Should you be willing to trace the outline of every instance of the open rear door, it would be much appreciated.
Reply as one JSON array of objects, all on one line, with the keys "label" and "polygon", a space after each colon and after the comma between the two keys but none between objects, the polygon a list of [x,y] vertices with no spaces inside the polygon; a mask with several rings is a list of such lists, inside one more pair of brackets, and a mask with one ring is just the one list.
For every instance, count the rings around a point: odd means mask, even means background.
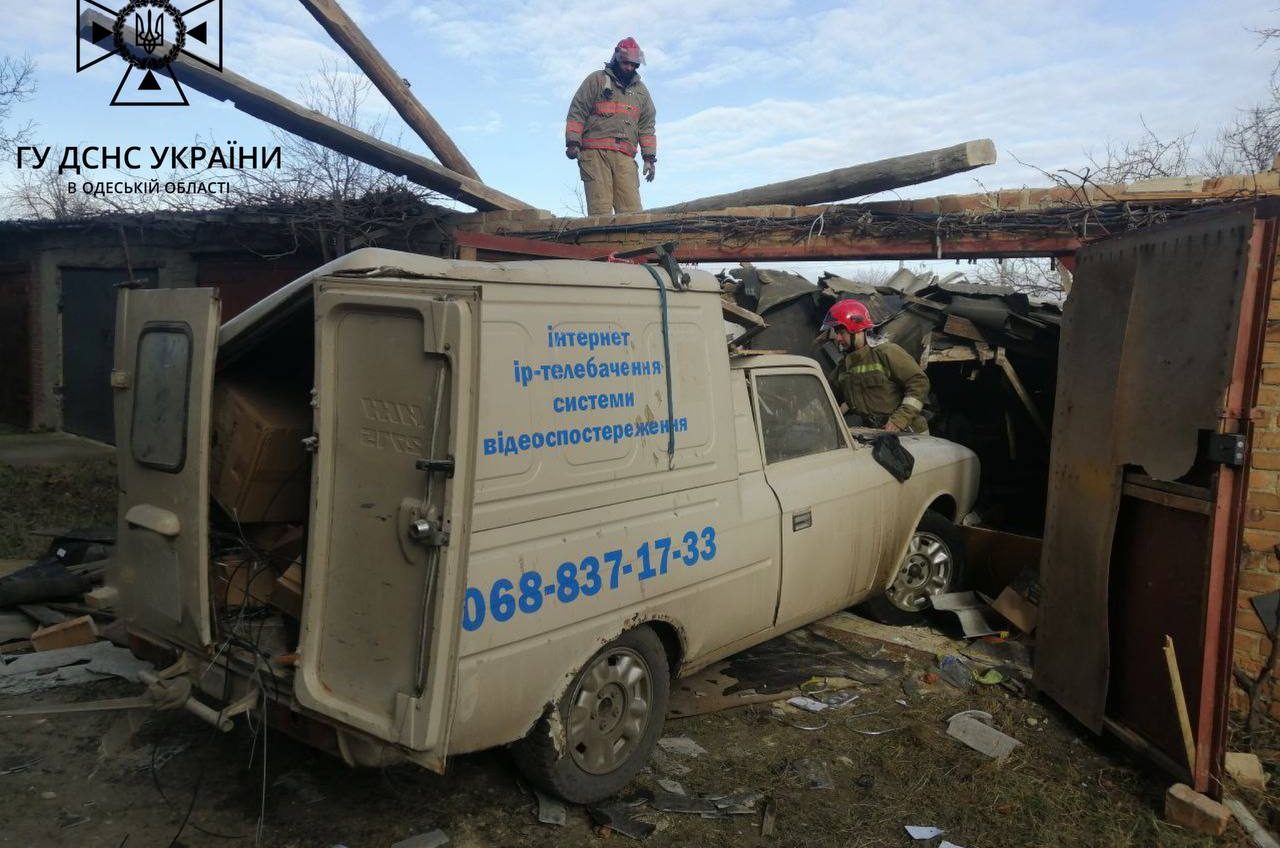
[{"label": "open rear door", "polygon": [[122,289],[117,302],[117,327],[111,384],[115,393],[115,425],[120,496],[117,554],[112,583],[120,588],[122,612],[127,621],[157,635],[191,646],[207,646],[211,639],[207,567],[208,535],[208,458],[210,435],[210,401],[220,306],[213,288],[151,290]]},{"label": "open rear door", "polygon": [[[1039,687],[1094,731],[1106,728],[1203,793],[1221,794],[1237,565],[1240,550],[1252,426],[1275,234],[1275,222],[1246,207],[1135,232],[1100,242],[1080,251],[1075,283],[1066,305],[1059,362],[1035,672]],[[1190,757],[1179,726],[1164,651],[1166,636],[1173,641],[1193,736]]]},{"label": "open rear door", "polygon": [[302,705],[372,735],[415,751],[418,762],[443,769],[454,690],[471,497],[476,401],[478,307],[473,289],[432,290],[421,284],[325,279],[316,284],[316,365],[318,454],[296,694]]}]

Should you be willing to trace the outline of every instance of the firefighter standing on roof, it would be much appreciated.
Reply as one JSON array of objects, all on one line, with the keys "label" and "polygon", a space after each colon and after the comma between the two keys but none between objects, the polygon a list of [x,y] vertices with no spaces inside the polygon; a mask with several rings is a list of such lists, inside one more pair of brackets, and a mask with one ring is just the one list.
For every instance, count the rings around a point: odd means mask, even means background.
[{"label": "firefighter standing on roof", "polygon": [[638,66],[644,63],[643,51],[632,37],[618,42],[611,60],[604,69],[590,74],[580,86],[571,103],[566,120],[566,157],[577,160],[586,195],[588,216],[641,211],[638,173],[634,157],[638,147],[644,162],[644,177],[651,182],[656,175],[656,111],[646,85],[639,79]]},{"label": "firefighter standing on roof", "polygon": [[922,413],[930,385],[928,378],[915,360],[896,343],[885,341],[872,345],[866,335],[874,325],[866,306],[856,300],[842,300],[831,306],[821,328],[830,332],[844,356],[831,379],[836,396],[869,426],[911,433],[928,433],[928,427]]}]

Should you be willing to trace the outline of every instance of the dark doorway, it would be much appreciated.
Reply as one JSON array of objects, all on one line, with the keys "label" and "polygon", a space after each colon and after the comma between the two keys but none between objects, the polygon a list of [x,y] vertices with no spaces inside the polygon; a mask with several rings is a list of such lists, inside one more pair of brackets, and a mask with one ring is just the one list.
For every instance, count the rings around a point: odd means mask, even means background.
[{"label": "dark doorway", "polygon": [[32,394],[30,360],[31,345],[30,286],[30,270],[25,265],[16,267],[0,267],[0,327],[5,328],[0,340],[0,422],[24,428],[30,427],[32,415]]},{"label": "dark doorway", "polygon": [[[61,272],[62,358],[62,401],[64,430],[108,443],[114,443],[113,402],[110,379],[113,357],[117,285],[129,279],[128,271],[122,268],[110,269],[63,268]],[[135,269],[133,277],[149,289],[157,286],[157,269]]]}]

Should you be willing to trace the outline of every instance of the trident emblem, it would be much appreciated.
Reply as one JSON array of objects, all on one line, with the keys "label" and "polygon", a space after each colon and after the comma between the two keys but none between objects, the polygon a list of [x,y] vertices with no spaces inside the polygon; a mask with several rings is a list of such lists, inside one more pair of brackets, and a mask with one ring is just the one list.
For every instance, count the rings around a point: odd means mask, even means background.
[{"label": "trident emblem", "polygon": [[149,54],[153,54],[155,50],[164,41],[164,29],[165,17],[163,13],[157,13],[153,22],[152,10],[147,8],[145,25],[141,12],[135,14],[136,43],[140,46]]}]

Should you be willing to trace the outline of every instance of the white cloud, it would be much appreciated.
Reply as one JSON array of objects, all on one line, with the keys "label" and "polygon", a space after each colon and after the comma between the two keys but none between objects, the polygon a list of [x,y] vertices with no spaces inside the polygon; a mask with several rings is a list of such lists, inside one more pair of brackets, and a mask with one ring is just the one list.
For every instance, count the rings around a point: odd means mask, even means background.
[{"label": "white cloud", "polygon": [[458,127],[458,132],[480,135],[492,135],[498,133],[504,126],[502,115],[493,109],[473,116],[473,122]]}]

